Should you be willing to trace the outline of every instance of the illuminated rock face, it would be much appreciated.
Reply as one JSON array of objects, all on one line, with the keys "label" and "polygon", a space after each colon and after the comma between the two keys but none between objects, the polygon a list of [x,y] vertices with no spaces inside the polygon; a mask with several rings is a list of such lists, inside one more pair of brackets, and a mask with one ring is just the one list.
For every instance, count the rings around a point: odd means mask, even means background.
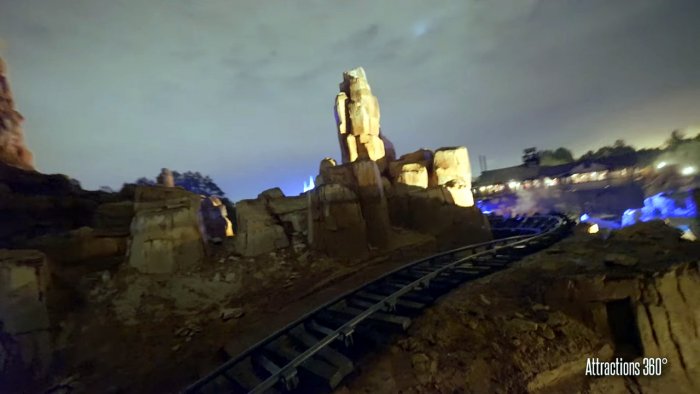
[{"label": "illuminated rock face", "polygon": [[221,239],[234,236],[232,224],[228,218],[226,207],[218,197],[211,196],[203,199],[200,210],[203,225],[207,239],[210,240],[217,238]]},{"label": "illuminated rock face", "polygon": [[433,162],[433,171],[431,175],[430,184],[437,186],[443,186],[448,190],[452,197],[454,204],[463,207],[470,207],[474,205],[473,196],[471,190],[471,170],[467,147],[457,147],[455,148],[442,148],[437,150],[434,155]]},{"label": "illuminated rock face", "polygon": [[[309,192],[309,242],[312,248],[336,256],[348,253],[366,252],[368,246],[382,248],[389,245],[393,234],[392,224],[434,234],[447,244],[476,240],[481,241],[490,239],[490,230],[481,213],[476,209],[471,191],[471,170],[466,147],[444,148],[434,152],[424,149],[401,156],[397,161],[394,146],[380,131],[380,114],[378,100],[372,93],[363,68],[357,68],[344,73],[339,93],[336,97],[335,112],[343,164],[338,164],[330,157],[321,161],[315,183],[317,187]],[[353,245],[347,244],[351,234],[353,238]],[[461,238],[452,233],[463,234]]]},{"label": "illuminated rock face", "polygon": [[15,110],[13,98],[6,73],[6,66],[2,59],[0,59],[0,162],[27,170],[34,170],[33,160],[33,156],[30,150],[25,146],[24,135],[21,126],[23,119],[22,115]]},{"label": "illuminated rock face", "polygon": [[343,81],[340,85],[340,92],[336,97],[335,109],[336,119],[343,163],[353,162],[359,159],[369,159],[377,162],[382,172],[386,167],[388,159],[386,145],[393,156],[393,145],[380,132],[380,112],[377,97],[372,94],[364,69],[360,67],[343,73]]}]

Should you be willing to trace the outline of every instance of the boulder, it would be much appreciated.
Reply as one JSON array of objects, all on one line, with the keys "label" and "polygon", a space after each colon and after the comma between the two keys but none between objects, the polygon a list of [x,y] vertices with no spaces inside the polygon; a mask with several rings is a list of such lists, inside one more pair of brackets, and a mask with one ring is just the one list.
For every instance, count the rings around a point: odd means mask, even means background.
[{"label": "boulder", "polygon": [[466,207],[470,207],[474,205],[473,196],[471,190],[471,168],[467,149],[464,147],[458,147],[454,148],[441,148],[436,151],[433,158],[433,171],[430,178],[430,186],[444,185],[452,196],[453,203],[459,206]]},{"label": "boulder", "polygon": [[12,388],[20,387],[33,380],[39,379],[45,375],[49,366],[52,352],[50,337],[50,318],[46,303],[46,296],[50,281],[49,265],[46,256],[40,252],[32,250],[10,250],[0,249],[0,392],[13,392]]},{"label": "boulder", "polygon": [[[143,273],[151,274],[162,273],[169,273],[191,269],[201,264],[204,258],[204,248],[202,235],[199,226],[199,216],[201,197],[183,189],[175,188],[144,186],[138,186],[136,190],[135,215],[131,225],[131,238],[128,259],[128,264]],[[167,198],[158,200],[155,196],[163,196]]]},{"label": "boulder", "polygon": [[21,126],[24,120],[21,114],[16,110],[13,97],[7,76],[7,70],[4,61],[0,58],[0,162],[26,170],[34,170],[33,157],[24,140],[24,134]]},{"label": "boulder", "polygon": [[456,205],[462,207],[470,207],[474,206],[474,201],[472,192],[469,183],[462,178],[458,178],[449,181],[445,184],[443,186],[447,191],[450,195],[452,202]]},{"label": "boulder", "polygon": [[157,178],[157,183],[162,186],[167,187],[175,187],[174,177],[172,171],[166,168],[162,168],[160,173]]},{"label": "boulder", "polygon": [[428,170],[424,164],[420,162],[413,162],[398,161],[390,163],[390,173],[395,182],[410,186],[414,186],[423,188],[427,188],[429,183],[429,177]]},{"label": "boulder", "polygon": [[419,149],[417,151],[403,155],[397,160],[389,163],[389,173],[394,183],[396,183],[424,188],[427,188],[430,183],[430,176],[432,165],[433,155],[431,151],[424,149]]},{"label": "boulder", "polygon": [[278,199],[286,197],[285,196],[283,192],[279,187],[275,187],[275,188],[268,189],[260,193],[258,196],[259,199],[266,199],[271,200]]},{"label": "boulder", "polygon": [[435,152],[433,160],[433,185],[442,185],[452,180],[461,178],[471,186],[471,168],[468,153],[466,147],[457,147],[453,148],[440,148]]},{"label": "boulder", "polygon": [[257,199],[259,200],[243,200],[236,203],[236,216],[238,227],[238,232],[235,238],[236,251],[245,256],[254,256],[270,252],[280,248],[284,248],[289,246],[289,240],[282,226],[278,224],[268,210],[266,204],[265,200]]},{"label": "boulder", "polygon": [[288,235],[291,236],[308,231],[308,202],[306,196],[302,195],[294,197],[287,197],[268,201],[267,204],[268,209],[277,219],[285,229]]},{"label": "boulder", "polygon": [[324,184],[310,192],[307,196],[309,200],[309,244],[313,249],[338,258],[361,258],[368,256],[368,244],[366,226],[362,213],[362,208],[357,194],[346,186],[339,184]]},{"label": "boulder", "polygon": [[[319,167],[319,176],[322,180],[321,183],[323,183],[323,180],[328,179],[330,180],[330,176],[329,172],[333,170],[330,170],[337,165],[336,161],[332,158],[326,157],[320,162]],[[317,185],[319,184],[317,181]]]}]

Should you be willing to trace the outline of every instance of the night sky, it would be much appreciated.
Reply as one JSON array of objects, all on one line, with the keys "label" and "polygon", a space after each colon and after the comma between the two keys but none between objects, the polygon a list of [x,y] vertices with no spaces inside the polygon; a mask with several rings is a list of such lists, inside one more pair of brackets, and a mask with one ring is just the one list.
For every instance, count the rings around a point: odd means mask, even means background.
[{"label": "night sky", "polygon": [[88,189],[106,185],[116,188],[141,176],[155,177],[162,166],[181,171],[192,170],[211,175],[233,200],[254,197],[264,189],[280,185],[287,194],[301,193],[303,181],[318,171],[318,163],[324,156],[340,157],[333,114],[334,99],[344,70],[363,65],[380,104],[382,131],[393,141],[399,154],[425,147],[467,145],[476,176],[479,154],[487,155],[489,168],[518,164],[523,147],[553,148],[567,145],[576,155],[621,138],[638,147],[659,145],[672,129],[700,125],[700,0],[504,1],[411,1],[52,0],[0,0],[0,54],[9,64],[11,81],[19,111],[26,117],[25,132],[39,171],[70,174]]}]

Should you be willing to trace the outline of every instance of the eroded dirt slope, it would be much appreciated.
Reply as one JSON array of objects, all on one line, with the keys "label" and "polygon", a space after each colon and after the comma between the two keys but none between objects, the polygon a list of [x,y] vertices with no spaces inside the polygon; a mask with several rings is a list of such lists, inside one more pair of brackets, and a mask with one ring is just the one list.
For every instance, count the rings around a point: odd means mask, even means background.
[{"label": "eroded dirt slope", "polygon": [[[675,230],[657,222],[638,225],[606,236],[579,234],[522,261],[512,268],[463,286],[444,298],[414,322],[408,333],[386,351],[369,357],[358,376],[339,389],[337,393],[507,393],[520,392],[561,393],[584,392],[590,393],[661,392],[700,393],[700,340],[698,334],[700,323],[700,277],[698,270],[700,243],[682,240]],[[628,360],[639,360],[643,357],[665,357],[669,360],[660,377],[625,377],[591,378],[584,375],[587,357],[598,357],[602,361],[622,357]]]}]

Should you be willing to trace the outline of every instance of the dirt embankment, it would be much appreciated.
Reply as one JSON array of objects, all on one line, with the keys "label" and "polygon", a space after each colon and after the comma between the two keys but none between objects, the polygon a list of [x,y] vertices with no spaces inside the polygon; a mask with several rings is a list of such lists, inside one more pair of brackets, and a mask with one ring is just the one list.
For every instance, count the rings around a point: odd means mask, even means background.
[{"label": "dirt embankment", "polygon": [[[64,284],[55,286],[48,296],[53,300],[51,312],[60,323],[55,332],[55,360],[48,384],[40,384],[41,388],[52,387],[55,393],[78,393],[111,392],[116,393],[177,392],[222,361],[216,357],[222,350],[230,354],[238,353],[307,312],[381,274],[418,258],[435,252],[435,238],[397,229],[397,235],[389,250],[362,261],[337,261],[305,251],[282,250],[253,258],[243,258],[234,254],[228,242],[212,251],[213,256],[204,264],[185,272],[144,275],[126,266],[85,274],[79,266],[53,273]],[[27,387],[27,392],[44,392],[38,388]]]},{"label": "dirt embankment", "polygon": [[[577,235],[526,259],[510,269],[468,284],[447,296],[414,322],[408,333],[385,352],[370,356],[357,377],[339,389],[339,393],[508,393],[526,392],[547,393],[650,393],[663,392],[690,393],[700,392],[700,275],[697,270],[700,259],[700,243],[681,240],[677,232],[661,223],[646,223],[617,232],[606,238],[584,234]],[[614,360],[619,357],[627,361],[642,361],[642,357],[665,357],[668,361],[659,377],[593,377],[585,375],[588,358],[598,358],[602,361]]]}]

